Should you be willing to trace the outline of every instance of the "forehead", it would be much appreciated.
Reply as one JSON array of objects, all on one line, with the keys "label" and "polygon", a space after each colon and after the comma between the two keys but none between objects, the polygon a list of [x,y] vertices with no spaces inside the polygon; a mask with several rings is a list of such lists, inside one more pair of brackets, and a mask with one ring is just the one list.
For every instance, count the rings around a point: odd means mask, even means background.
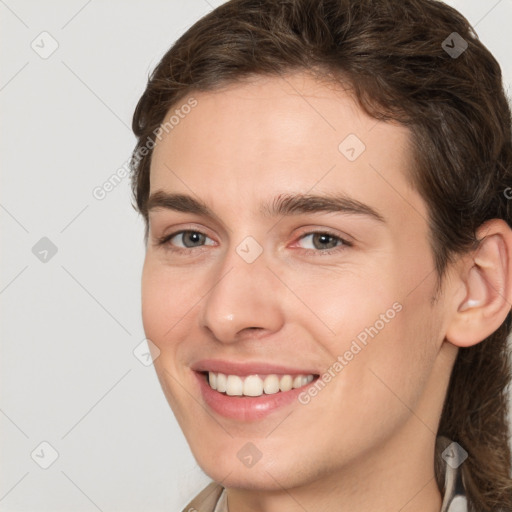
[{"label": "forehead", "polygon": [[412,159],[409,129],[398,124],[379,122],[364,113],[347,90],[317,80],[309,75],[298,73],[282,77],[257,77],[248,82],[229,85],[219,91],[194,93],[195,107],[180,110],[190,97],[171,108],[165,119],[178,111],[180,118],[156,144],[151,164],[150,193],[160,190],[197,195],[218,208],[236,208],[249,209],[255,197],[266,199],[275,191],[283,193],[340,191],[358,200],[383,206],[403,219],[408,218],[413,210],[425,220],[427,213],[422,199],[409,185],[407,177],[412,165]]}]

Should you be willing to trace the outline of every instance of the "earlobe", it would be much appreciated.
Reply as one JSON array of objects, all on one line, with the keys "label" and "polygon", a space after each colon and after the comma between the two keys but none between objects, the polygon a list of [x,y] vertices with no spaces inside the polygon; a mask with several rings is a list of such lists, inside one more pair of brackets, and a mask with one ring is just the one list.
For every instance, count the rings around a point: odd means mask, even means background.
[{"label": "earlobe", "polygon": [[506,222],[500,219],[494,219],[487,222],[478,230],[477,235],[480,241],[478,248],[472,253],[464,257],[465,262],[460,273],[459,280],[466,293],[461,301],[460,295],[454,297],[454,312],[446,333],[446,340],[459,347],[469,347],[482,341],[499,328],[506,318],[511,309],[512,273],[512,231]]}]

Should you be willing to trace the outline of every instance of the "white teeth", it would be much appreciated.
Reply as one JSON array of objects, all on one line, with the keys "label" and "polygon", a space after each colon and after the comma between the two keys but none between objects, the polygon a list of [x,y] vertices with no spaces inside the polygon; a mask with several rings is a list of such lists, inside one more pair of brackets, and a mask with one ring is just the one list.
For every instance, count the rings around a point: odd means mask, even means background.
[{"label": "white teeth", "polygon": [[268,375],[263,378],[258,375],[250,375],[246,377],[242,377],[235,375],[227,375],[222,373],[208,372],[208,382],[211,388],[220,392],[225,393],[230,396],[247,396],[256,397],[265,394],[272,394],[289,391],[292,389],[301,387],[313,381],[314,375],[296,375],[298,376],[285,375],[279,376],[275,374]]},{"label": "white teeth", "polygon": [[277,375],[273,374],[265,377],[265,379],[263,382],[263,391],[267,394],[273,394],[279,392],[279,378]]},{"label": "white teeth", "polygon": [[[216,386],[216,390],[220,392],[226,392],[226,388],[227,380],[226,375],[221,373],[217,373]],[[210,374],[214,372],[209,372],[209,376]]]},{"label": "white teeth", "polygon": [[231,396],[241,396],[243,393],[243,387],[244,387],[242,379],[238,376],[234,375],[228,375],[227,378],[226,389],[226,393]]},{"label": "white teeth", "polygon": [[256,375],[252,375],[247,377],[246,377],[243,383],[243,395],[248,396],[261,396],[263,393],[263,380]]},{"label": "white teeth", "polygon": [[280,380],[280,384],[279,386],[281,391],[288,391],[292,389],[293,385],[293,379],[294,378],[289,375],[284,375]]}]

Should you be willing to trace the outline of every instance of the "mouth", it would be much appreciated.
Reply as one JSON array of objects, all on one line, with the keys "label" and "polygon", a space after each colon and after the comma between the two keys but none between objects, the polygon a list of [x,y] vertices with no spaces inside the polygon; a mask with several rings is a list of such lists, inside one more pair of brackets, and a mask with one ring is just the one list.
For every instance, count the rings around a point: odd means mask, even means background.
[{"label": "mouth", "polygon": [[199,384],[199,393],[205,405],[213,412],[223,417],[246,422],[260,420],[266,417],[272,413],[276,414],[292,407],[304,407],[299,400],[299,395],[318,380],[320,374],[308,369],[287,368],[269,364],[232,363],[223,361],[203,361],[191,368]]},{"label": "mouth", "polygon": [[281,393],[300,388],[312,382],[319,375],[311,374],[302,374],[296,375],[286,374],[282,375],[274,374],[255,374],[246,376],[242,376],[210,371],[201,372],[211,389],[228,396],[232,396],[259,397],[263,395],[272,395],[277,393]]}]

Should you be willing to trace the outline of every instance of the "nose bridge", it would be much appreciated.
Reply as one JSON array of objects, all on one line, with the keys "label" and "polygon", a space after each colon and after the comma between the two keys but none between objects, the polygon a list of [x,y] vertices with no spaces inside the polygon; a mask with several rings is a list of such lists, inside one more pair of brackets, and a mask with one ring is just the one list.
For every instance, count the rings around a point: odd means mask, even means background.
[{"label": "nose bridge", "polygon": [[282,321],[282,311],[279,306],[277,298],[277,280],[267,266],[268,260],[262,246],[252,237],[246,237],[237,245],[231,246],[215,268],[215,275],[210,289],[202,303],[201,320],[202,326],[208,328],[219,341],[226,343],[236,342],[240,332],[245,329],[256,328],[269,331],[278,330]]}]

